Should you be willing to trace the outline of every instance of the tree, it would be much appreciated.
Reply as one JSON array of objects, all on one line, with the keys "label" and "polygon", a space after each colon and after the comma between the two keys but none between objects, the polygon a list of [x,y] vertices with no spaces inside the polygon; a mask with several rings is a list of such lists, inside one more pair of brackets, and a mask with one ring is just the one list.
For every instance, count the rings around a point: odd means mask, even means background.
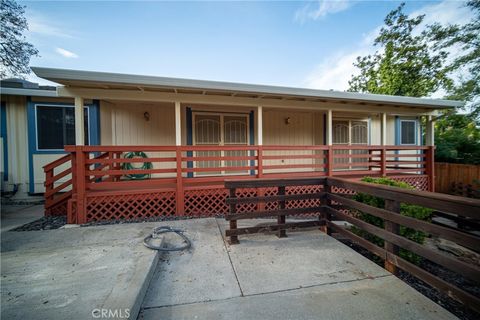
[{"label": "tree", "polygon": [[436,121],[435,134],[436,147],[435,156],[435,160],[441,162],[465,163],[472,164],[480,164],[480,121],[472,114],[462,114],[451,111],[446,113]]},{"label": "tree", "polygon": [[442,50],[432,53],[429,47],[428,39],[425,31],[415,36],[413,32],[424,20],[424,15],[410,18],[403,12],[404,2],[399,7],[389,13],[384,20],[385,24],[374,42],[374,46],[381,48],[373,54],[363,57],[358,57],[354,65],[360,69],[360,74],[352,77],[349,83],[350,87],[349,91],[416,97],[426,96],[436,91],[444,85],[448,85],[449,81],[444,70],[443,65],[448,54]]},{"label": "tree", "polygon": [[459,100],[467,102],[468,110],[472,112],[472,116],[478,118],[480,115],[480,0],[469,0],[466,5],[475,13],[473,19],[468,23],[462,26],[456,24],[454,25],[443,26],[437,23],[430,26],[427,34],[431,42],[432,40],[434,50],[450,50],[455,47],[457,54],[453,56],[450,63],[446,65],[445,70],[451,77],[457,78],[450,87],[446,88],[448,94],[446,98],[450,99]]},{"label": "tree", "polygon": [[[424,15],[409,17],[403,13],[404,3],[389,13],[385,19],[385,23],[373,44],[380,48],[372,55],[358,58],[354,65],[360,69],[360,74],[352,77],[349,83],[351,91],[418,97],[428,96],[440,89],[444,89],[448,93],[445,98],[469,102],[473,110],[471,114],[460,114],[455,110],[447,111],[437,120],[435,136],[436,146],[436,160],[439,161],[480,164],[480,123],[479,119],[480,89],[480,0],[471,0],[466,4],[475,11],[475,18],[465,26],[454,25],[444,26],[437,24],[425,27],[421,32],[418,28],[424,19]],[[448,57],[453,52],[460,52],[455,56]],[[456,46],[458,50],[451,50]]]},{"label": "tree", "polygon": [[0,72],[0,78],[4,78],[10,76],[22,77],[30,72],[29,65],[31,56],[38,56],[38,50],[31,44],[26,41],[26,37],[22,34],[28,29],[27,19],[24,17],[25,11],[25,6],[20,5],[12,0],[0,0],[0,59],[1,63]]}]

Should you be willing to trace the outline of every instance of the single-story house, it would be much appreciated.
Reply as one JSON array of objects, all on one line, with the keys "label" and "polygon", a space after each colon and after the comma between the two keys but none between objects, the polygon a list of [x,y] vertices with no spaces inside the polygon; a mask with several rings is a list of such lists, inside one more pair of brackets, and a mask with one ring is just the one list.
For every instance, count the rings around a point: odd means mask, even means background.
[{"label": "single-story house", "polygon": [[433,191],[434,120],[440,109],[459,107],[462,102],[431,99],[210,81],[33,67],[33,71],[39,77],[58,83],[58,87],[41,87],[27,82],[3,81],[1,88],[1,138],[3,183],[4,189],[31,194],[45,194],[47,214],[69,211],[69,222],[84,222],[92,220],[144,217],[154,215],[174,215],[217,214],[225,211],[223,181],[227,179],[336,175],[357,179],[366,176],[387,176],[407,182],[420,189]]}]

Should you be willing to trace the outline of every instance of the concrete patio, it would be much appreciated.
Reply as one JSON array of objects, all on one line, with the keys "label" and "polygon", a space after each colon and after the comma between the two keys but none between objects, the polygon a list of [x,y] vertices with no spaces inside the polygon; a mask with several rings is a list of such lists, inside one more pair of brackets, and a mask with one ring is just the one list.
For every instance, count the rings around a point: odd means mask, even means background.
[{"label": "concrete patio", "polygon": [[[288,233],[289,238],[279,239],[273,235],[240,236],[241,245],[227,246],[222,236],[226,224],[223,219],[210,218],[156,223],[143,223],[25,232],[3,232],[1,253],[2,319],[92,319],[98,316],[95,310],[129,310],[130,318],[149,319],[287,319],[407,319],[456,319],[451,314],[378,266],[341,243],[317,230]],[[154,227],[162,224],[183,228],[194,246],[188,251],[160,255],[142,246],[142,240]],[[168,244],[174,240],[170,236],[165,239]],[[126,318],[124,312],[115,318]]]},{"label": "concrete patio", "polygon": [[456,319],[453,315],[431,301],[385,270],[336,240],[317,230],[288,233],[288,238],[279,239],[274,235],[252,235],[240,237],[240,245],[228,246],[222,236],[227,223],[222,219],[204,219],[195,221],[176,221],[168,224],[186,229],[193,242],[193,248],[188,252],[175,253],[163,256],[147,292],[139,319],[147,319],[359,319]]}]

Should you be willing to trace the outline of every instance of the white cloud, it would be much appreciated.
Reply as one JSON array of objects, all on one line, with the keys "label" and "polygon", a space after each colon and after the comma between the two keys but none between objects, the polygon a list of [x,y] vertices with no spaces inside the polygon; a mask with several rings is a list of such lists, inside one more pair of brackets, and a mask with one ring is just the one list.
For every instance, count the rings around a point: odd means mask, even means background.
[{"label": "white cloud", "polygon": [[294,20],[302,23],[308,20],[317,20],[325,17],[325,16],[343,11],[351,7],[354,3],[353,1],[343,0],[318,0],[316,5],[309,3],[304,6],[296,11],[294,16]]},{"label": "white cloud", "polygon": [[[381,26],[378,26],[366,34],[363,35],[356,45],[350,52],[340,51],[330,56],[323,59],[306,77],[304,85],[311,88],[321,89],[348,90],[348,82],[351,78],[351,76],[358,73],[357,67],[352,66],[358,56],[363,56],[374,53],[376,48],[373,45],[374,40],[379,33]],[[454,23],[463,24],[469,21],[473,17],[472,13],[469,9],[464,7],[462,2],[450,1],[446,0],[440,3],[428,5],[412,13],[411,16],[416,16],[420,14],[426,14],[424,22],[420,27],[420,31],[425,25],[437,22],[443,24]],[[439,97],[442,93],[435,93],[433,97]],[[455,54],[455,47],[451,54]]]},{"label": "white cloud", "polygon": [[79,56],[75,53],[65,49],[57,47],[55,50],[56,52],[66,58],[78,58]]},{"label": "white cloud", "polygon": [[29,28],[29,33],[47,36],[51,36],[65,38],[75,38],[69,33],[68,33],[64,27],[58,26],[52,23],[50,19],[34,11],[27,8],[26,12],[26,16]]}]

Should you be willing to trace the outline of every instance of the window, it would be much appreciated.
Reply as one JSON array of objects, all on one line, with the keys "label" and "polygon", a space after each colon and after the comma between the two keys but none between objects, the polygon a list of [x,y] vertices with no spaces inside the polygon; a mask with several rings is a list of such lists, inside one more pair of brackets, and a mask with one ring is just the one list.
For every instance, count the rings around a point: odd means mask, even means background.
[{"label": "window", "polygon": [[400,130],[401,128],[400,137],[400,144],[403,145],[415,145],[416,143],[416,121],[414,120],[401,120],[400,123]]},{"label": "window", "polygon": [[[70,106],[55,106],[37,105],[36,108],[37,144],[37,150],[56,150],[63,149],[65,145],[75,145],[75,122],[74,107]],[[85,144],[89,144],[88,115],[88,108],[84,108],[85,134]]]}]

